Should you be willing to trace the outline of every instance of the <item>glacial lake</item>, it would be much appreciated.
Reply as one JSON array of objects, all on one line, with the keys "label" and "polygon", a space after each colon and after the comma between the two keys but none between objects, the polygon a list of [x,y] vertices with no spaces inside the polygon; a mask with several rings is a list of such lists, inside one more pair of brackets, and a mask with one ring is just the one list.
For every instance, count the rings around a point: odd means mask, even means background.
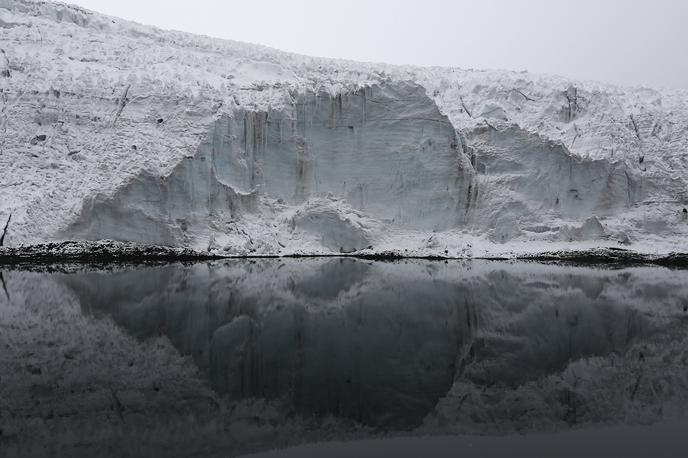
[{"label": "glacial lake", "polygon": [[580,449],[581,456],[645,456],[644,444],[656,456],[685,456],[688,442],[688,314],[688,271],[651,267],[599,268],[514,262],[405,260],[386,262],[342,258],[262,259],[144,265],[0,267],[0,456],[237,456],[314,443],[317,447],[273,452],[277,456],[365,456],[359,444],[371,444],[371,456],[391,453],[374,447],[392,444],[396,456],[433,455],[437,443],[454,453],[442,456],[543,456],[545,449],[566,452],[587,444],[603,444],[593,450]]}]

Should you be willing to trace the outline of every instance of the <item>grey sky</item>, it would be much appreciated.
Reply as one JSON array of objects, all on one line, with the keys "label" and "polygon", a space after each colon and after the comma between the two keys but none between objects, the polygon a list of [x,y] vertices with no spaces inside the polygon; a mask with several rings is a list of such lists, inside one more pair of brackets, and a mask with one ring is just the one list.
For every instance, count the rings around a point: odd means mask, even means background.
[{"label": "grey sky", "polygon": [[404,64],[455,66],[465,68],[500,68],[558,74],[579,79],[589,79],[626,84],[688,88],[688,0],[374,0],[342,0],[335,2],[319,0],[73,0],[76,4],[111,15],[161,27],[262,44],[285,50],[311,55]]}]

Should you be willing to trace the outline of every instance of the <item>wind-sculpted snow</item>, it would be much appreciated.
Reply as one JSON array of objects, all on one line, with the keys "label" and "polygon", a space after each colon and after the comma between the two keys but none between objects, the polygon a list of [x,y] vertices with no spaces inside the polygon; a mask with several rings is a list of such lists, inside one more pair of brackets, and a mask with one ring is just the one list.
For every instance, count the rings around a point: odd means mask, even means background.
[{"label": "wind-sculpted snow", "polygon": [[305,57],[258,46],[159,30],[57,3],[22,0],[0,1],[0,87],[2,94],[0,113],[0,228],[11,217],[4,239],[5,246],[72,239],[112,239],[187,247],[227,254],[314,254],[348,252],[456,256],[506,255],[623,244],[642,252],[684,251],[688,230],[687,193],[688,99],[686,92],[634,89],[515,72],[406,67]]}]

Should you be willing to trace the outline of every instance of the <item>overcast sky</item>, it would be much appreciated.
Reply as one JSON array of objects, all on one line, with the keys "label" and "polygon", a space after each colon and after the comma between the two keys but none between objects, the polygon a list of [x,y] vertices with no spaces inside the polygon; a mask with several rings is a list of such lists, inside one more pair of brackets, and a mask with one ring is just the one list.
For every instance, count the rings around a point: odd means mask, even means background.
[{"label": "overcast sky", "polygon": [[74,0],[76,4],[104,13],[160,27],[261,44],[289,51],[310,55],[404,64],[455,66],[465,68],[499,68],[558,74],[579,79],[590,79],[624,84],[688,88],[688,0],[341,0],[337,1],[311,0]]}]

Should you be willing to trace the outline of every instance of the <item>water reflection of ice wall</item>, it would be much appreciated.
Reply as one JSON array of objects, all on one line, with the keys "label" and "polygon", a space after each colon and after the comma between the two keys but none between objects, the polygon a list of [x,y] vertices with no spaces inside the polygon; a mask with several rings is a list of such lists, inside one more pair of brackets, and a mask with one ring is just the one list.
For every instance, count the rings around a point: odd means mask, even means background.
[{"label": "water reflection of ice wall", "polygon": [[[674,395],[654,386],[636,386],[638,374],[652,371],[652,345],[669,331],[681,329],[687,295],[685,273],[656,269],[608,271],[521,264],[441,263],[383,263],[332,259],[303,261],[271,260],[159,267],[117,272],[58,276],[77,295],[84,310],[113,317],[114,321],[141,340],[164,334],[182,354],[190,355],[209,378],[214,390],[233,399],[260,398],[285,400],[301,415],[335,415],[380,428],[410,428],[428,424],[440,427],[457,422],[474,424],[473,429],[504,423],[503,428],[523,426],[514,412],[548,411],[547,417],[532,420],[549,424],[594,421],[625,412],[628,402],[662,402]],[[616,414],[587,403],[602,393],[584,393],[586,389],[624,393],[611,398]],[[503,418],[499,421],[470,417],[470,410]]]}]

